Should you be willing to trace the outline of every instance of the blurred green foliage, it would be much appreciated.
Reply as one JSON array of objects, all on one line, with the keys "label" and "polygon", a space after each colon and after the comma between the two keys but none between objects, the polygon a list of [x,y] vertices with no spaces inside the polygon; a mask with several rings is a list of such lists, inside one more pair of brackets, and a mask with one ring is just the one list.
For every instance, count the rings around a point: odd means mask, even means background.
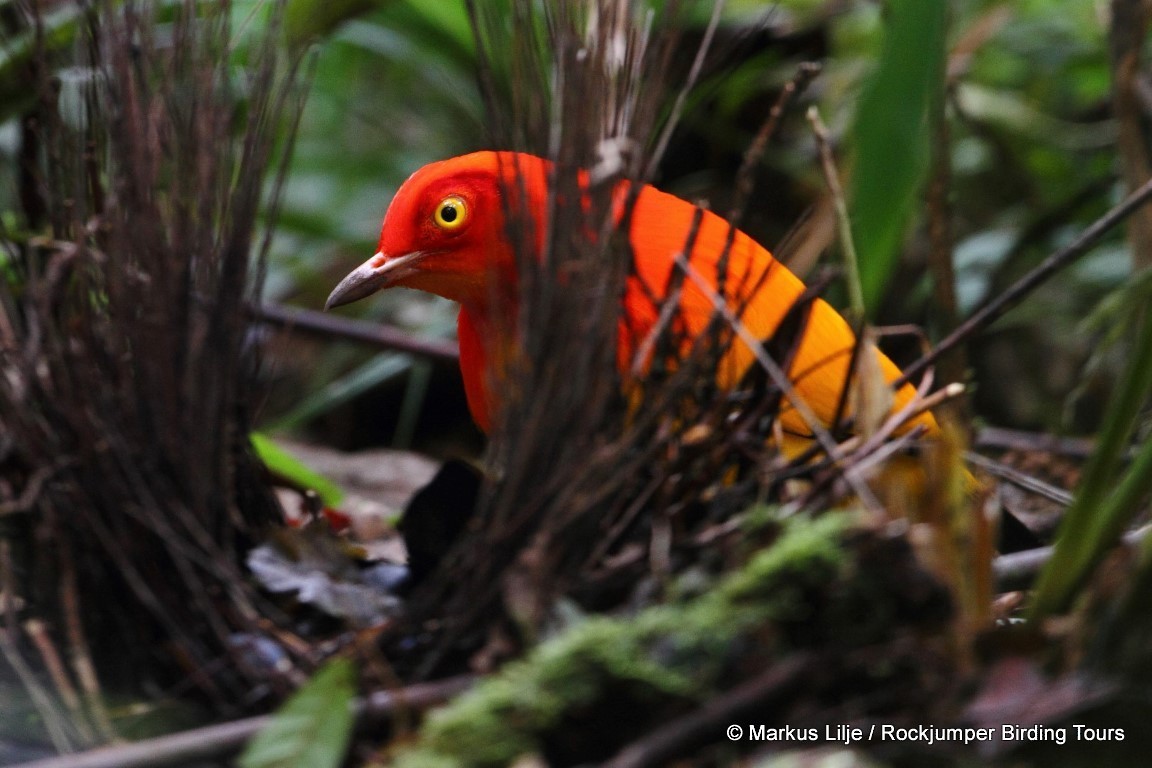
[{"label": "blurred green foliage", "polygon": [[[1115,545],[1131,522],[1141,512],[1141,502],[1152,490],[1152,439],[1146,439],[1131,465],[1126,468],[1124,458],[1152,388],[1152,312],[1146,306],[1137,316],[1138,328],[1125,372],[1109,405],[1096,449],[1085,468],[1083,478],[1063,521],[1055,555],[1043,571],[1032,608],[1033,616],[1040,617],[1066,610],[1078,590],[1109,549]],[[1145,551],[1152,551],[1152,537],[1145,541]]]},{"label": "blurred green foliage", "polygon": [[329,662],[282,706],[268,724],[248,744],[236,764],[242,768],[336,768],[341,765],[351,737],[354,723],[353,701],[356,675],[353,663],[344,657]]},{"label": "blurred green foliage", "polygon": [[307,283],[323,265],[322,254],[348,254],[350,267],[371,255],[382,215],[396,187],[411,173],[431,160],[477,148],[483,140],[478,95],[470,65],[472,58],[466,17],[461,3],[456,14],[444,13],[456,4],[429,4],[396,0],[382,4],[369,16],[348,20],[312,52],[312,91],[301,125],[277,231],[276,263],[288,283]]},{"label": "blurred green foliage", "polygon": [[865,306],[873,306],[883,294],[899,258],[900,248],[918,194],[925,182],[931,134],[930,116],[932,103],[939,98],[944,72],[944,44],[948,5],[942,0],[894,0],[889,7],[889,21],[878,65],[860,96],[852,136],[854,160],[850,198],[852,208],[853,238],[859,258],[861,285]]},{"label": "blurred green foliage", "polygon": [[[1078,231],[1119,197],[1104,13],[1090,0],[949,1],[946,82],[957,294],[965,314]],[[488,146],[477,87],[474,45],[463,0],[346,0],[337,4],[291,3],[284,38],[304,47],[312,84],[275,229],[266,297],[318,309],[337,279],[372,253],[380,221],[398,184],[425,162]],[[931,279],[925,269],[923,185],[900,183],[913,204],[901,215],[884,196],[864,194],[859,186],[893,180],[893,161],[912,146],[887,146],[900,99],[871,99],[864,94],[888,72],[907,75],[908,65],[884,70],[884,35],[899,18],[899,4],[821,0],[731,0],[725,7],[715,66],[707,69],[657,182],[668,190],[724,208],[737,164],[781,86],[804,60],[821,60],[825,71],[809,91],[833,133],[843,173],[868,171],[873,180],[856,179],[858,216],[893,215],[883,236],[866,227],[856,235],[867,263],[872,247],[899,257],[868,277],[870,312],[881,322],[928,322]],[[1087,432],[1097,426],[1120,356],[1096,343],[1126,323],[1126,312],[1095,314],[1092,327],[1081,324],[1130,278],[1127,250],[1118,231],[1108,244],[1051,282],[971,345],[977,412],[996,424]],[[771,247],[826,190],[800,104],[780,128],[761,167],[745,227]],[[301,346],[279,359],[277,369],[290,389],[267,412],[268,421],[301,422],[297,404],[312,392],[349,392],[338,380],[351,371],[355,389],[364,389],[369,350],[331,344],[321,350]],[[418,333],[451,335],[454,311],[447,303],[410,292],[388,292],[348,309],[354,315],[396,323]],[[0,86],[0,210],[11,237],[21,237],[18,209],[19,116],[29,108],[16,89]],[[0,50],[0,84],[19,84],[19,57],[27,35],[6,35]],[[267,21],[266,4],[246,0],[235,4],[235,23],[255,28]],[[688,18],[685,45],[700,37],[710,11],[703,1]],[[383,381],[411,375],[412,367],[376,366]],[[902,137],[924,137],[922,126],[900,125]],[[306,413],[323,413],[326,404],[311,401]],[[407,404],[409,425],[422,397]],[[840,259],[834,246],[825,261]],[[936,337],[950,329],[928,328]]]},{"label": "blurred green foliage", "polygon": [[338,485],[308,467],[293,455],[262,433],[252,433],[250,439],[254,450],[260,459],[271,472],[301,488],[315,491],[322,504],[327,507],[335,507],[342,499],[343,493]]}]

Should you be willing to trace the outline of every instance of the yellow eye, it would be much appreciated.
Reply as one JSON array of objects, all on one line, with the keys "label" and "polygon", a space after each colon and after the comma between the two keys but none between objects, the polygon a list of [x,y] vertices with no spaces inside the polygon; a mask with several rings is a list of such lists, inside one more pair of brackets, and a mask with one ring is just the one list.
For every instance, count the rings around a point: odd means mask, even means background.
[{"label": "yellow eye", "polygon": [[466,222],[468,215],[467,206],[463,198],[453,195],[443,199],[437,206],[433,216],[435,224],[442,229],[451,231],[459,228]]}]

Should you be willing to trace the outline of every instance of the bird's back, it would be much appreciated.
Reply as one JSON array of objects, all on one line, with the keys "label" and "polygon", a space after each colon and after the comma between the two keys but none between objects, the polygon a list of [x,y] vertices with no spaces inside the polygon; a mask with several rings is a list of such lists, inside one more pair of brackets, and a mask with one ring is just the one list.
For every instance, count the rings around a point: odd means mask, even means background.
[{"label": "bird's back", "polygon": [[[647,185],[638,197],[632,217],[630,237],[634,253],[636,275],[630,279],[625,301],[626,328],[621,328],[620,367],[631,366],[637,349],[656,324],[661,309],[660,302],[670,286],[676,255],[685,251],[692,237],[690,265],[718,294],[723,273],[723,295],[729,307],[755,339],[770,340],[807,287],[764,248],[740,231],[731,232],[727,220],[704,210],[693,234],[696,206]],[[806,301],[807,310],[794,331],[799,339],[782,339],[775,349],[793,352],[787,371],[797,393],[826,427],[835,419],[849,376],[855,336],[845,319],[822,299]],[[686,340],[704,334],[715,312],[714,292],[700,288],[694,280],[686,279],[681,282],[680,314]],[[749,346],[736,337],[720,361],[716,382],[722,390],[736,387],[756,361]],[[811,429],[797,409],[786,403],[780,416],[784,431],[797,435],[811,436]],[[901,370],[881,352],[872,350],[886,382],[899,378]],[[901,408],[915,397],[915,390],[906,383],[894,393],[892,411]],[[921,414],[901,431],[918,424],[935,433],[937,426],[930,413]],[[719,263],[731,235],[725,269]]]}]

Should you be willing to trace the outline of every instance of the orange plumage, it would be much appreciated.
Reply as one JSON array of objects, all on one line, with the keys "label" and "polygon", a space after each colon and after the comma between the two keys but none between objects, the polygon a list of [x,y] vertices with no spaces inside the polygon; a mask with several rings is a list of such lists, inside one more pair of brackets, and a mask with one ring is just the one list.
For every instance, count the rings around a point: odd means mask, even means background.
[{"label": "orange plumage", "polygon": [[[506,233],[503,194],[526,195],[515,204],[535,218],[537,241],[544,231],[549,165],[544,159],[521,153],[479,152],[424,166],[401,185],[384,218],[377,254],[346,277],[328,299],[328,307],[349,303],[385,287],[402,286],[428,291],[459,302],[460,363],[470,410],[478,425],[487,432],[500,402],[489,386],[492,361],[512,347],[516,293],[516,261]],[[661,307],[648,296],[667,285],[676,254],[685,249],[697,210],[691,203],[645,185],[635,202],[629,231],[636,273],[628,279],[617,357],[622,371],[627,374],[639,343],[656,324]],[[815,298],[787,373],[797,393],[826,427],[833,421],[847,379],[855,337],[847,322],[826,302]],[[756,339],[769,339],[806,288],[800,280],[743,232],[736,231],[729,253],[724,294],[728,304]],[[729,236],[729,223],[713,213],[703,211],[688,259],[694,270],[713,286],[718,280],[718,261]],[[680,300],[680,314],[689,338],[703,332],[714,314],[713,296],[686,279]],[[716,382],[724,389],[735,387],[754,361],[752,349],[735,339],[720,363]],[[785,433],[810,437],[811,429],[797,410],[786,403],[779,416]],[[899,410],[915,397],[914,389],[906,383],[894,392],[892,410]],[[884,354],[874,351],[883,375],[890,383],[901,373]],[[904,426],[922,425],[931,434],[938,429],[930,413],[923,413]],[[623,184],[617,189],[617,208],[621,210],[627,187]]]}]

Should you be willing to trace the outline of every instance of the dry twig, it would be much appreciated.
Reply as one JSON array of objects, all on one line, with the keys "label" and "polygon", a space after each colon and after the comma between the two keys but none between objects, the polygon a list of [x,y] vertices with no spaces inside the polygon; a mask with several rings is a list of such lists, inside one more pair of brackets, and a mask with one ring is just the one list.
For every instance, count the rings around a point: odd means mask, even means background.
[{"label": "dry twig", "polygon": [[893,385],[897,386],[914,378],[956,346],[989,326],[1060,270],[1070,265],[1087,253],[1113,228],[1142,207],[1152,196],[1152,179],[1098,219],[1069,244],[1052,254],[998,296],[975,312],[928,353],[906,367],[903,374]]},{"label": "dry twig", "polygon": [[711,699],[696,711],[668,723],[628,746],[605,764],[605,768],[643,768],[665,764],[695,747],[719,740],[726,726],[738,721],[740,715],[755,711],[758,721],[770,721],[773,708],[780,706],[802,688],[807,677],[812,673],[816,660],[809,655],[797,654],[777,663],[759,676],[733,689]]},{"label": "dry twig", "polygon": [[[21,764],[11,768],[157,768],[161,766],[187,765],[199,761],[225,758],[240,751],[248,740],[273,720],[274,715],[264,715],[177,733],[133,743],[113,746]],[[362,725],[426,710],[443,703],[470,687],[475,680],[470,676],[463,676],[415,685],[393,691],[379,691],[354,703],[358,723]]]}]

